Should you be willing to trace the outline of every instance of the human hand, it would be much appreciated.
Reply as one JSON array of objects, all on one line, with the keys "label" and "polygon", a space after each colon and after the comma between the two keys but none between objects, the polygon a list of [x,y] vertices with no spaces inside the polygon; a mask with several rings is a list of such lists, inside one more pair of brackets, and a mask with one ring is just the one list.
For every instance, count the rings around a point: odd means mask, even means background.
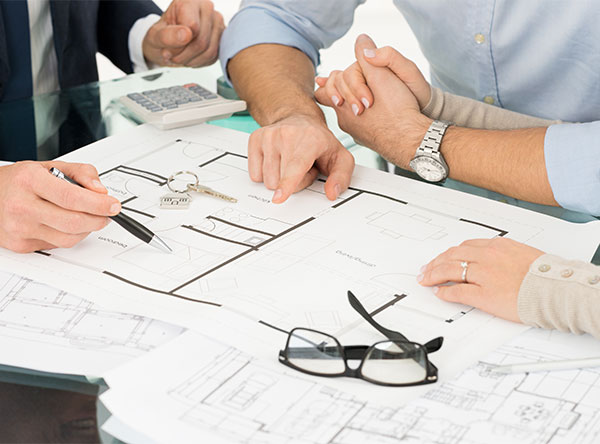
[{"label": "human hand", "polygon": [[197,67],[209,65],[217,61],[220,37],[225,27],[222,15],[214,9],[213,1],[207,0],[173,0],[158,22],[149,29],[144,38],[142,46],[144,55],[148,61],[162,65],[167,65]]},{"label": "human hand", "polygon": [[[493,239],[476,239],[463,242],[460,246],[451,248],[438,256],[426,265],[417,279],[421,285],[432,287],[436,296],[443,300],[471,306],[508,320],[519,322],[517,299],[521,284],[531,265],[544,252],[507,238],[495,238]],[[468,264],[466,282],[462,281],[462,261]],[[447,283],[455,283],[455,285],[439,286]]]},{"label": "human hand", "polygon": [[[359,63],[355,62],[343,71],[332,71],[328,77],[316,77],[316,84],[325,89],[325,93],[331,98],[331,102],[337,106],[341,106],[345,101],[350,103],[351,108],[355,115],[360,115],[374,103],[373,93],[369,87]],[[392,47],[387,46],[382,48],[363,48],[364,60],[373,66],[389,68],[408,88],[418,101],[421,110],[429,103],[431,96],[431,87],[416,65]]]},{"label": "human hand", "polygon": [[341,144],[321,120],[315,117],[303,115],[293,115],[257,130],[250,136],[248,148],[248,166],[251,179],[256,182],[263,182],[268,189],[275,190],[272,200],[273,203],[282,203],[288,199],[290,195],[310,185],[320,173],[328,176],[325,185],[326,196],[331,200],[335,200],[349,185],[354,165],[354,158]]},{"label": "human hand", "polygon": [[367,35],[362,35],[357,38],[355,49],[355,56],[374,98],[369,111],[360,116],[356,115],[348,101],[338,106],[334,106],[330,95],[325,87],[318,88],[314,95],[321,104],[333,107],[337,115],[339,126],[359,143],[375,150],[387,159],[400,166],[406,168],[428,128],[432,121],[420,113],[420,108],[416,98],[403,81],[388,69],[374,66],[365,61],[364,50],[373,50],[377,47]]},{"label": "human hand", "polygon": [[[107,191],[100,182],[96,169],[90,165],[53,161],[49,162],[20,162],[7,166],[0,167],[0,246],[21,253],[58,247],[70,247],[86,237],[90,232],[102,229],[108,222],[107,216],[112,216],[120,213],[121,205],[117,199],[107,195]],[[56,167],[86,188],[79,187],[51,175],[48,170],[52,167]]]}]

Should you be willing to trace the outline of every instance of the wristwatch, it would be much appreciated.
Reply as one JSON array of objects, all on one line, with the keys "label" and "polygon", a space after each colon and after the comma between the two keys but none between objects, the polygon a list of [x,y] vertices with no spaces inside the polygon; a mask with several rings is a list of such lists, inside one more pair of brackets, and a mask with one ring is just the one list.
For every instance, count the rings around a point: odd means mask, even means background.
[{"label": "wristwatch", "polygon": [[429,182],[440,182],[444,180],[448,177],[449,170],[448,166],[439,150],[442,139],[447,128],[453,123],[436,120],[432,122],[414,156],[409,165],[420,177]]}]

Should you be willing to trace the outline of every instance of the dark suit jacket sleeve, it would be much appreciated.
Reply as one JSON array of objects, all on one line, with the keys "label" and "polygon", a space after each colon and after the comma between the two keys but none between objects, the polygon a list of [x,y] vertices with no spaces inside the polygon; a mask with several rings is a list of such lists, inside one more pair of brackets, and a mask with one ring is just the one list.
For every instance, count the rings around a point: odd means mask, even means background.
[{"label": "dark suit jacket sleeve", "polygon": [[97,38],[99,51],[106,56],[118,67],[127,73],[134,72],[130,58],[128,46],[128,38],[130,29],[137,20],[151,14],[162,15],[162,10],[150,0],[101,0],[99,4],[97,28],[98,35]]}]

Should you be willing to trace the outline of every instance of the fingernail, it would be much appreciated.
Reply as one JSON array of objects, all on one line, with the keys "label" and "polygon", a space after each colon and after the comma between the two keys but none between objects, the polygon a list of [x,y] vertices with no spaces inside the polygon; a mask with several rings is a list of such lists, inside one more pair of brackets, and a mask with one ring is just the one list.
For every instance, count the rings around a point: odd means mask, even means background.
[{"label": "fingernail", "polygon": [[424,275],[423,274],[419,274],[417,277],[417,282],[420,282],[418,283],[422,282],[422,281],[424,277]]},{"label": "fingernail", "polygon": [[99,180],[93,180],[92,183],[93,187],[100,190],[106,190],[106,189],[103,185]]},{"label": "fingernail", "polygon": [[369,101],[365,98],[362,98],[361,101],[365,107],[367,109],[368,109],[370,105]]},{"label": "fingernail", "polygon": [[277,189],[274,194],[272,200],[275,201],[279,200],[282,196],[282,194],[283,194],[281,189]]},{"label": "fingernail", "polygon": [[334,187],[335,196],[336,200],[341,193],[341,188],[339,184],[336,184]]},{"label": "fingernail", "polygon": [[434,294],[437,294],[439,290],[439,287],[433,287],[432,290]]},{"label": "fingernail", "polygon": [[110,208],[110,213],[113,214],[118,214],[120,211],[121,207],[120,203],[114,203]]},{"label": "fingernail", "polygon": [[163,54],[163,58],[167,61],[171,59],[172,55],[169,51],[164,51]]},{"label": "fingernail", "polygon": [[372,58],[376,56],[376,54],[375,50],[371,49],[364,49],[363,52],[365,57],[370,58]]},{"label": "fingernail", "polygon": [[351,107],[353,112],[355,116],[357,116],[359,112],[359,108],[358,105],[354,104],[353,103]]},{"label": "fingernail", "polygon": [[425,265],[420,268],[420,273],[424,273],[427,267],[427,265]]},{"label": "fingernail", "polygon": [[186,34],[184,30],[179,30],[177,34],[177,37],[179,41],[183,41],[185,40]]},{"label": "fingernail", "polygon": [[339,102],[339,98],[337,96],[333,95],[331,99],[334,104],[334,105],[338,106]]}]

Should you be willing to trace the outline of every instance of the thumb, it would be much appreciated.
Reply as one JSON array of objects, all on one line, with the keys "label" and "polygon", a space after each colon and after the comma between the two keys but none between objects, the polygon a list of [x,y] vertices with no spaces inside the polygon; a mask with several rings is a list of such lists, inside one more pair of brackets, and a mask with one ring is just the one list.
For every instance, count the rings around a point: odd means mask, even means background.
[{"label": "thumb", "polygon": [[417,98],[422,109],[428,103],[430,96],[430,86],[429,84],[415,63],[405,57],[399,52],[391,47],[387,46],[379,49],[363,48],[363,54],[367,62],[372,65],[378,67],[387,67],[401,80],[405,83]]},{"label": "thumb", "polygon": [[181,25],[167,25],[160,28],[154,35],[152,41],[152,45],[160,49],[171,48],[178,48],[186,46],[191,41],[193,34],[189,27]]},{"label": "thumb", "polygon": [[356,59],[359,64],[362,71],[366,79],[369,74],[374,72],[377,69],[373,65],[367,62],[365,56],[365,50],[369,54],[378,49],[374,42],[367,34],[362,34],[357,37],[355,44],[355,55]]},{"label": "thumb", "polygon": [[57,168],[69,177],[85,188],[97,192],[104,194],[107,194],[107,189],[102,185],[97,171],[95,167],[89,164],[64,162],[60,161],[53,161],[49,162],[44,162],[43,165],[48,168],[56,167]]}]

